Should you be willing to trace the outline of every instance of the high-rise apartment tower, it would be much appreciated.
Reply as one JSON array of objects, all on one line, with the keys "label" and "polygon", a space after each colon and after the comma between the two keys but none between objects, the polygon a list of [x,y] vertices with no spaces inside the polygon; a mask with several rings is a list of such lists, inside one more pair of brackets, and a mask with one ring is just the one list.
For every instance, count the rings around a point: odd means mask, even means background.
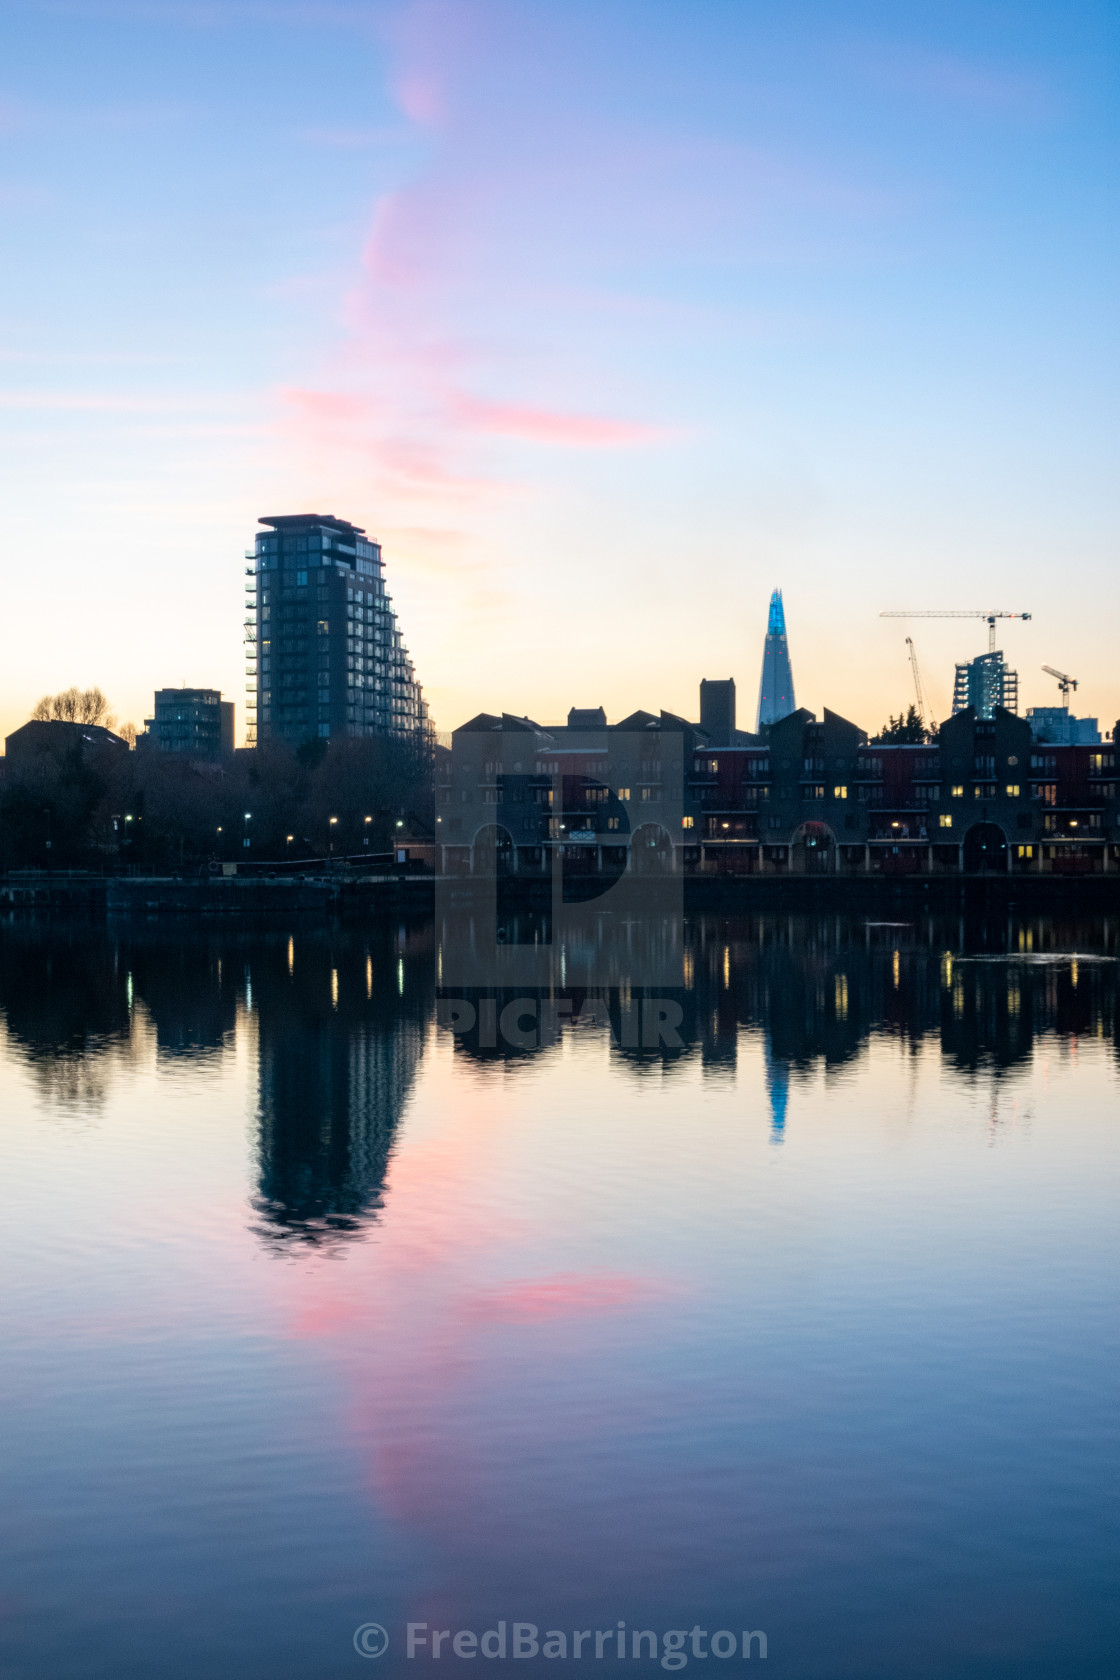
[{"label": "high-rise apartment tower", "polygon": [[249,700],[248,744],[275,738],[295,745],[314,738],[387,736],[429,745],[430,730],[426,706],[385,585],[380,544],[367,540],[363,529],[335,516],[311,514],[265,517],[253,551],[247,552],[245,625]]},{"label": "high-rise apartment tower", "polygon": [[796,711],[793,676],[788,646],[781,590],[775,589],[771,597],[763,657],[757,717],[757,728],[776,722]]}]

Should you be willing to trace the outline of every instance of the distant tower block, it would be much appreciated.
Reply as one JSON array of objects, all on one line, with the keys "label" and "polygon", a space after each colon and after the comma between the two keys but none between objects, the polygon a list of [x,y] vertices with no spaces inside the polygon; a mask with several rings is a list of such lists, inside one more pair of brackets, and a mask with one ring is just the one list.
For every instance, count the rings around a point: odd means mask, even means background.
[{"label": "distant tower block", "polygon": [[789,654],[781,590],[775,589],[771,595],[767,631],[764,647],[757,719],[757,728],[777,722],[796,710],[793,675]]}]

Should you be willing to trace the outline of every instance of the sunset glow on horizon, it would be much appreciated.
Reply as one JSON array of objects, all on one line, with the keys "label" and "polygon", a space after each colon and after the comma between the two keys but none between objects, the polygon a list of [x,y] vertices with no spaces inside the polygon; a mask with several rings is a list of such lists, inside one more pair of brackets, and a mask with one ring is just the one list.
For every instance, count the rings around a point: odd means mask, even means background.
[{"label": "sunset glow on horizon", "polygon": [[0,284],[0,409],[6,496],[0,735],[19,726],[42,693],[98,683],[121,718],[143,723],[156,688],[185,683],[221,687],[244,724],[241,581],[259,515],[319,511],[354,521],[384,545],[387,583],[439,731],[486,709],[560,720],[571,705],[696,713],[700,678],[736,678],[739,727],[753,726],[770,590],[782,588],[798,702],[875,728],[914,697],[904,637],[914,635],[933,716],[948,715],[954,664],[986,648],[985,624],[879,619],[884,608],[999,608],[1033,616],[1001,627],[998,644],[1020,673],[1021,707],[1061,703],[1045,662],[1079,678],[1075,707],[1110,732],[1120,712],[1114,628],[1116,504],[1115,10],[1100,3],[891,7],[869,3],[762,6],[349,0],[74,0],[67,5],[14,2],[0,27],[0,195],[9,249]]}]

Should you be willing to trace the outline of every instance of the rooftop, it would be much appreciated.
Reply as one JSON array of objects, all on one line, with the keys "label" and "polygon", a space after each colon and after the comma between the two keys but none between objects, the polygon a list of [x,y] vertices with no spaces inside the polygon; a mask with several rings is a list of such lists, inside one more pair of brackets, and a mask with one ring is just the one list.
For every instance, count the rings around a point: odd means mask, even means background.
[{"label": "rooftop", "polygon": [[315,513],[275,516],[259,516],[257,523],[277,529],[284,529],[313,526],[327,526],[344,533],[364,535],[365,529],[333,515],[320,515]]}]

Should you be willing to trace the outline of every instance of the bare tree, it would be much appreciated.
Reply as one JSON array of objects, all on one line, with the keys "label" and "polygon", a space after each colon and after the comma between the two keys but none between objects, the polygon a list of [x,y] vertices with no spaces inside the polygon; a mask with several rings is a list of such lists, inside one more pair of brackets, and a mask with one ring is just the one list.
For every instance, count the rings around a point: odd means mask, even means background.
[{"label": "bare tree", "polygon": [[116,719],[109,706],[109,702],[98,686],[83,690],[72,687],[53,696],[48,695],[41,698],[31,712],[32,721],[65,721],[114,729]]},{"label": "bare tree", "polygon": [[117,732],[122,740],[126,742],[130,750],[135,750],[138,733],[135,723],[129,721],[120,725]]}]

